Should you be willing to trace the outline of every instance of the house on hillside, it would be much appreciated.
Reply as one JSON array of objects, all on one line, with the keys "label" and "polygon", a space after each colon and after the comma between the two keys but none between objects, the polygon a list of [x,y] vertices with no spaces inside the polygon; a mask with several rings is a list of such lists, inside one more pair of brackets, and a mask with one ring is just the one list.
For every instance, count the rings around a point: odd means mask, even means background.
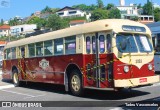
[{"label": "house on hillside", "polygon": [[64,18],[71,17],[82,17],[86,16],[87,21],[90,17],[92,15],[89,13],[87,14],[86,12],[79,9],[66,6],[66,7],[63,8],[57,11],[56,14],[57,14],[61,17],[66,17]]},{"label": "house on hillside", "polygon": [[35,29],[37,29],[37,25],[35,24],[25,24],[23,25],[11,26],[10,30],[11,28],[11,36],[15,36],[26,35],[26,34],[34,32]]},{"label": "house on hillside", "polygon": [[138,5],[132,4],[131,4],[128,6],[125,5],[125,0],[120,0],[120,6],[116,6],[116,8],[120,10],[122,20],[123,19],[129,19],[133,20],[137,18],[137,20],[135,21],[137,21],[144,24],[150,23],[154,22],[154,16],[148,15],[140,15],[143,13],[143,9],[142,8],[138,9],[137,6]]},{"label": "house on hillside", "polygon": [[10,34],[10,26],[5,24],[5,25],[0,26],[0,36],[9,36]]}]

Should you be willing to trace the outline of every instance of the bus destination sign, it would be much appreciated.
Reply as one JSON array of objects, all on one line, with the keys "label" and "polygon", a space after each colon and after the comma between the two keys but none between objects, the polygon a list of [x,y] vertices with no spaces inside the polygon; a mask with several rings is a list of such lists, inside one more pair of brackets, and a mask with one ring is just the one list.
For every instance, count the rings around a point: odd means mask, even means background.
[{"label": "bus destination sign", "polygon": [[123,25],[122,28],[124,31],[129,31],[142,32],[146,32],[146,29],[143,27],[135,26]]}]

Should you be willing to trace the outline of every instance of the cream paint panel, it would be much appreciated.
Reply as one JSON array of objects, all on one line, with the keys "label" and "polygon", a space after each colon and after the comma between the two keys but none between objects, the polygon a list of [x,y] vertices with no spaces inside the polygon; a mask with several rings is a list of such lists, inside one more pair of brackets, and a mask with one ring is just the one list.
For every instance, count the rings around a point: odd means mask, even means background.
[{"label": "cream paint panel", "polygon": [[[155,75],[157,76],[144,77],[138,78],[128,79],[118,80],[114,80],[114,83],[115,87],[135,87],[136,86],[150,84],[155,83],[160,81],[160,79],[159,75]],[[147,78],[147,81],[145,82],[141,82],[140,84],[140,79],[144,79],[142,78]]]},{"label": "cream paint panel", "polygon": [[83,53],[84,49],[84,35],[77,35],[76,38],[76,53]]},{"label": "cream paint panel", "polygon": [[[141,54],[137,55],[131,54],[132,55],[128,55],[121,58],[119,57],[117,57],[121,59],[119,60],[124,63],[131,64],[136,66],[140,69],[143,65],[148,63],[149,62],[153,60],[154,54],[148,54],[150,55],[146,54]],[[136,63],[136,60],[142,60],[142,63]]]}]

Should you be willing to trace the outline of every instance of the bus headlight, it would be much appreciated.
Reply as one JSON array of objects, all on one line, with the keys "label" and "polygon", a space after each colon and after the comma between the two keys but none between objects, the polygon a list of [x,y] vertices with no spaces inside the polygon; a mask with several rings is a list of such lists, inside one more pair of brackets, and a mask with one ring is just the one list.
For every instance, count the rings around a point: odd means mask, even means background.
[{"label": "bus headlight", "polygon": [[128,66],[124,66],[124,72],[127,72],[125,73],[129,72],[129,67]]},{"label": "bus headlight", "polygon": [[153,69],[152,64],[149,64],[148,67],[149,70],[152,70]]}]

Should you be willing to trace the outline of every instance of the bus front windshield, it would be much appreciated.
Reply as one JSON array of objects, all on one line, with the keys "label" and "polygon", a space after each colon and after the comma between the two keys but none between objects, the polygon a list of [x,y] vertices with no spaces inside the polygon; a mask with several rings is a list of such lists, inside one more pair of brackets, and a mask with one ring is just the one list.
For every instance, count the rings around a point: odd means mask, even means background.
[{"label": "bus front windshield", "polygon": [[146,52],[152,52],[153,50],[151,42],[150,42],[148,37],[144,35],[134,34],[135,35],[129,34],[117,34],[116,39],[116,45],[119,51],[119,52],[124,53],[132,53],[143,52],[141,53]]}]

